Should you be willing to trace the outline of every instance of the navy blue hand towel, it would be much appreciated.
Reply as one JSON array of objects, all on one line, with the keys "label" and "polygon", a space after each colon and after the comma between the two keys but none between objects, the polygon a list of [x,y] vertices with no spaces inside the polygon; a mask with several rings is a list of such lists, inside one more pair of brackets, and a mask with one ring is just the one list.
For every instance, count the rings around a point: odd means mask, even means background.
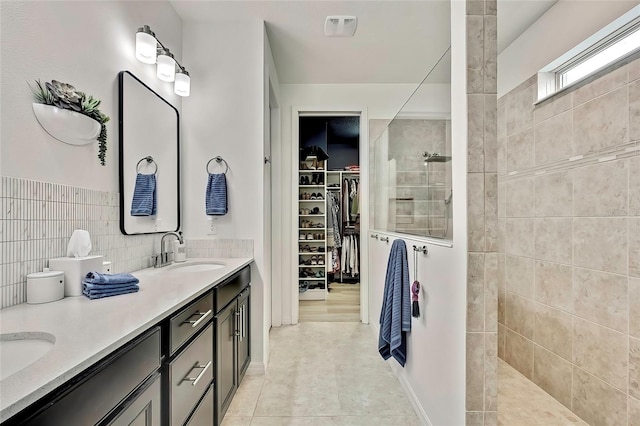
[{"label": "navy blue hand towel", "polygon": [[228,213],[227,190],[226,177],[225,173],[215,174],[210,173],[208,179],[205,197],[206,213],[208,215],[224,215]]},{"label": "navy blue hand towel", "polygon": [[409,273],[406,246],[403,240],[398,239],[393,242],[389,258],[386,275],[383,301],[380,318],[380,328],[378,348],[380,354],[385,360],[393,356],[400,365],[404,367],[406,362],[406,333],[411,330],[411,310]]},{"label": "navy blue hand towel", "polygon": [[100,290],[90,289],[87,284],[83,284],[83,294],[90,299],[96,299],[137,292],[139,291],[139,286],[135,284],[129,285],[115,289],[104,290]]},{"label": "navy blue hand towel", "polygon": [[131,207],[131,216],[151,216],[156,215],[157,211],[156,186],[156,174],[143,174],[137,173],[136,180]]},{"label": "navy blue hand towel", "polygon": [[111,274],[105,274],[93,271],[88,273],[82,281],[89,284],[100,285],[123,285],[136,284],[140,282],[136,277],[129,273]]}]

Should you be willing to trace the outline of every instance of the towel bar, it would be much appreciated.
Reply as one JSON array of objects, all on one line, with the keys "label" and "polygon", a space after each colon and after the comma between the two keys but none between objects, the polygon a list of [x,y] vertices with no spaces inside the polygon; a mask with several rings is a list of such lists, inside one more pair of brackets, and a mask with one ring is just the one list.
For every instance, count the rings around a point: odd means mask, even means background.
[{"label": "towel bar", "polygon": [[220,156],[217,156],[212,158],[207,162],[206,169],[209,174],[211,174],[211,172],[209,170],[209,166],[211,162],[215,160],[218,163],[224,163],[225,167],[224,175],[225,173],[225,176],[229,169],[229,166],[227,162]]},{"label": "towel bar", "polygon": [[153,164],[155,167],[155,169],[153,173],[150,174],[156,174],[158,170],[158,166],[156,162],[154,160],[152,156],[146,156],[139,160],[136,166],[136,172],[139,173],[139,167],[142,162],[145,161],[149,164],[153,163]]}]

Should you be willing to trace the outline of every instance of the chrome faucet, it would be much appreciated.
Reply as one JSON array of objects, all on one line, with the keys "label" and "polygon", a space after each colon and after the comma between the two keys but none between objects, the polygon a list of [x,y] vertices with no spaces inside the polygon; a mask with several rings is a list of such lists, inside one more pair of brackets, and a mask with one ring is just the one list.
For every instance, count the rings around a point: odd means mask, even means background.
[{"label": "chrome faucet", "polygon": [[170,257],[170,252],[167,251],[165,247],[165,241],[166,237],[171,236],[175,236],[181,245],[183,243],[183,239],[180,233],[173,232],[168,232],[163,235],[161,239],[161,250],[159,254],[152,257],[154,262],[154,267],[159,268],[171,264],[172,260]]}]

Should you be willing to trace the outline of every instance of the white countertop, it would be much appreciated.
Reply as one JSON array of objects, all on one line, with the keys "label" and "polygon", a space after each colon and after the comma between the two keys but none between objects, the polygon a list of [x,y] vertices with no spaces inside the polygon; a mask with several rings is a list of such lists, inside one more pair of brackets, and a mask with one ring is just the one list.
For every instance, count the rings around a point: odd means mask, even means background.
[{"label": "white countertop", "polygon": [[211,271],[195,272],[181,272],[179,268],[171,270],[164,268],[150,268],[132,273],[140,280],[140,292],[99,299],[91,300],[83,296],[65,298],[59,301],[37,305],[22,304],[0,310],[0,333],[40,332],[54,335],[56,340],[52,349],[36,362],[16,373],[0,381],[0,422],[4,421],[47,394],[172,313],[212,288],[226,278],[252,262],[253,258],[221,258],[217,259],[189,259],[190,262],[203,260],[224,263],[225,267]]}]

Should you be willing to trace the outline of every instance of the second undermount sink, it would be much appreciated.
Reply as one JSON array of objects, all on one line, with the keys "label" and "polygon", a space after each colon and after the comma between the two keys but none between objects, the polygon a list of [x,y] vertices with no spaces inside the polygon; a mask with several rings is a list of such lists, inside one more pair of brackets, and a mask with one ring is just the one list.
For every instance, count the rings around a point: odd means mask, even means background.
[{"label": "second undermount sink", "polygon": [[204,261],[198,261],[194,262],[175,263],[166,269],[173,270],[178,270],[182,272],[198,272],[211,271],[222,268],[226,265],[221,263]]},{"label": "second undermount sink", "polygon": [[0,334],[0,381],[27,367],[41,358],[53,348],[55,341],[55,336],[48,333],[32,332],[27,332],[23,333],[14,333]]}]

